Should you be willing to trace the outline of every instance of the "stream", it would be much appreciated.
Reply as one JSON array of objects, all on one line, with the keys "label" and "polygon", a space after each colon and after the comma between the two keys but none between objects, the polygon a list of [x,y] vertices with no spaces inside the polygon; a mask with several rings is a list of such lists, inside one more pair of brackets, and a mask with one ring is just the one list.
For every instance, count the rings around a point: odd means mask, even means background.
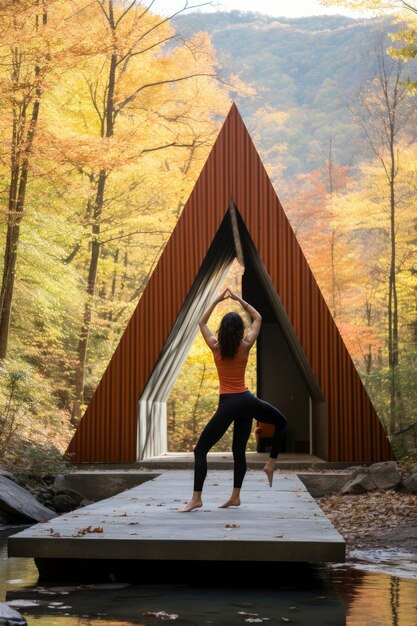
[{"label": "stream", "polygon": [[346,562],[317,564],[285,562],[257,567],[241,565],[233,571],[218,564],[211,569],[202,571],[200,564],[194,563],[184,568],[171,571],[161,563],[160,568],[151,572],[143,571],[138,580],[99,582],[91,584],[66,581],[64,571],[61,580],[41,580],[34,560],[26,558],[8,558],[7,553],[7,537],[18,532],[24,527],[0,527],[0,586],[1,602],[6,602],[20,612],[29,625],[48,626],[124,626],[141,624],[149,626],[172,621],[179,625],[197,626],[207,624],[230,626],[253,623],[317,626],[417,626],[417,555],[393,550],[357,550],[350,553]]}]

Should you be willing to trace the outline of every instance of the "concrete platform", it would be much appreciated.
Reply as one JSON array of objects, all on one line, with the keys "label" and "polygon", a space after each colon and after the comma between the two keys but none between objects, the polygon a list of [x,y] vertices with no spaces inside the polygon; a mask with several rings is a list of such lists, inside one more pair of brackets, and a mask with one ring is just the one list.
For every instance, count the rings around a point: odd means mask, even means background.
[{"label": "concrete platform", "polygon": [[[194,464],[194,457],[192,452],[167,452],[160,455],[132,463],[118,464],[73,464],[73,469],[84,470],[98,470],[109,469],[113,470],[120,469],[125,471],[146,469],[156,471],[164,469],[192,469]],[[334,462],[326,461],[318,456],[302,453],[280,453],[277,462],[277,467],[286,471],[301,469],[306,471],[325,470],[330,469],[341,470],[358,465],[367,465],[363,462]],[[233,465],[233,456],[231,452],[209,452],[208,457],[208,464],[211,469],[230,469]],[[262,453],[247,451],[246,456],[248,468],[256,469],[263,467],[269,457],[269,453]]]},{"label": "concrete platform", "polygon": [[[194,465],[194,456],[192,452],[168,452],[157,456],[139,461],[135,464],[140,468],[145,469],[192,469]],[[293,453],[283,454],[282,452],[277,460],[277,467],[281,469],[297,469],[315,467],[326,462],[322,459],[314,455]],[[233,467],[233,456],[231,452],[210,452],[208,456],[209,467],[213,469],[228,469]],[[246,458],[248,467],[254,469],[263,467],[269,457],[269,453],[246,452]]]},{"label": "concrete platform", "polygon": [[345,542],[296,474],[277,470],[272,488],[268,485],[265,475],[260,470],[248,470],[241,494],[242,506],[226,509],[217,508],[230,496],[232,488],[232,472],[222,470],[209,470],[204,490],[204,506],[189,513],[177,512],[192,494],[192,470],[172,470],[112,497],[55,518],[48,522],[36,524],[10,537],[8,541],[8,555],[14,557],[29,557],[37,559],[155,561],[236,561],[272,562],[281,561],[324,562],[345,562]]}]

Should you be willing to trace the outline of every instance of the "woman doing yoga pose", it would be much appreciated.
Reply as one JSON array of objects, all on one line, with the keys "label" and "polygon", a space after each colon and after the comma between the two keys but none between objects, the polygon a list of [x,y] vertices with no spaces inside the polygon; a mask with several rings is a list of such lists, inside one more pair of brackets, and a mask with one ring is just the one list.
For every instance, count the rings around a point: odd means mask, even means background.
[{"label": "woman doing yoga pose", "polygon": [[[257,310],[229,289],[225,289],[204,313],[199,322],[201,332],[207,344],[212,351],[218,374],[220,386],[218,408],[203,430],[194,449],[194,488],[192,498],[179,512],[188,512],[202,506],[202,491],[207,472],[207,452],[221,439],[233,421],[234,425],[232,449],[234,461],[234,482],[231,497],[220,508],[240,505],[240,491],[247,468],[246,459],[246,447],[251,431],[253,418],[275,426],[269,459],[263,469],[271,487],[276,464],[276,460],[287,426],[287,418],[275,407],[252,394],[245,383],[245,372],[250,350],[259,335],[262,319]],[[252,322],[248,332],[244,337],[244,321],[238,313],[233,312],[227,313],[222,319],[216,337],[206,324],[217,304],[228,298],[237,301],[251,317]]]}]

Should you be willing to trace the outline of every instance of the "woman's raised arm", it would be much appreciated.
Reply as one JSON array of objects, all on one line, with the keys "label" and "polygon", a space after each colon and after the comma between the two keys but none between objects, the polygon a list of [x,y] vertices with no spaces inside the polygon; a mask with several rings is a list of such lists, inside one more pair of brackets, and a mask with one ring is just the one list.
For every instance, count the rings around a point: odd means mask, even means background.
[{"label": "woman's raised arm", "polygon": [[260,314],[255,308],[229,289],[229,293],[231,298],[239,302],[244,309],[248,312],[252,319],[252,323],[249,330],[246,335],[245,342],[251,347],[255,342],[259,334],[261,328],[262,318]]},{"label": "woman's raised arm", "polygon": [[207,325],[207,323],[213,311],[219,302],[223,301],[229,297],[229,290],[226,288],[221,292],[213,302],[206,310],[200,318],[199,323],[200,330],[208,346],[213,349],[217,341],[216,337]]}]

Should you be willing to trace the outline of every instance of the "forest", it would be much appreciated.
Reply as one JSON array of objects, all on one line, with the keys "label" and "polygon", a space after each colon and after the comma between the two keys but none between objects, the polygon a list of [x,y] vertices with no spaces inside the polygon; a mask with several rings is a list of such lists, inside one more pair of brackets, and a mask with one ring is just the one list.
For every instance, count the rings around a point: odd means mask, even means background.
[{"label": "forest", "polygon": [[[43,471],[65,462],[64,452],[102,376],[168,240],[216,138],[232,102],[236,102],[307,259],[398,457],[417,456],[417,216],[415,208],[417,193],[415,30],[417,11],[413,7],[359,21],[339,16],[287,19],[242,12],[190,12],[188,2],[173,16],[158,15],[156,2],[109,0],[3,0],[0,6],[0,244],[1,273],[0,310],[0,460],[26,471]],[[199,335],[173,387],[168,404],[170,450],[191,450],[216,401],[217,380]],[[248,372],[248,386],[256,390],[256,354]],[[239,289],[239,269],[233,266],[227,284]],[[231,439],[227,435],[216,449],[228,449]]]}]

